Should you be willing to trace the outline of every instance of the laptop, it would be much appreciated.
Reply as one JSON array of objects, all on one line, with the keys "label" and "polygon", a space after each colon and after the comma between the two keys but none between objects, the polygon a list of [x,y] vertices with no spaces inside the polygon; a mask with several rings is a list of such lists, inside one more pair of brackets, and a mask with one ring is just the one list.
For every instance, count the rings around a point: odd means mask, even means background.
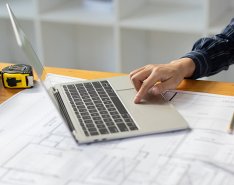
[{"label": "laptop", "polygon": [[113,77],[105,79],[89,80],[80,82],[64,83],[56,85],[50,88],[47,88],[45,82],[46,76],[46,72],[43,65],[40,61],[28,39],[27,39],[9,5],[7,4],[7,8],[18,45],[22,48],[29,61],[39,77],[41,82],[48,93],[50,98],[58,109],[73,136],[78,143],[87,143],[139,136],[158,133],[187,129],[188,125],[185,120],[169,102],[164,99],[162,95],[155,96],[149,95],[145,96],[144,102],[140,104],[136,104],[133,102],[136,92],[128,76]]}]

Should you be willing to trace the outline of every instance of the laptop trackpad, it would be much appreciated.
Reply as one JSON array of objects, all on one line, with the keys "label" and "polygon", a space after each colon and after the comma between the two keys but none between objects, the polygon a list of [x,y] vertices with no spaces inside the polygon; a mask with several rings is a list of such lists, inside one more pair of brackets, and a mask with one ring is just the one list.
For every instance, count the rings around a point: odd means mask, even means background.
[{"label": "laptop trackpad", "polygon": [[152,132],[158,131],[159,132],[174,130],[178,129],[185,128],[188,126],[186,122],[182,117],[169,102],[168,102],[160,95],[157,96],[149,95],[145,98],[141,104],[135,104],[133,100],[136,94],[136,93],[135,89],[131,89],[127,90],[117,91],[118,94],[125,106],[136,122],[139,127],[146,131],[152,129]]}]

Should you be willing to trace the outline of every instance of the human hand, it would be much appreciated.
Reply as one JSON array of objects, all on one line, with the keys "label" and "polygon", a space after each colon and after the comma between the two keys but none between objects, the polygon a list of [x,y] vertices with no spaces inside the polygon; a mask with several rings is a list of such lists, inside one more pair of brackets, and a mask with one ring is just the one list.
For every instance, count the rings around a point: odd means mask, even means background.
[{"label": "human hand", "polygon": [[172,63],[164,64],[150,64],[135,70],[130,73],[130,77],[137,92],[137,94],[134,100],[135,103],[140,103],[141,101],[147,93],[151,93],[156,95],[162,93],[167,90],[171,89],[175,89],[179,84],[185,77],[190,77],[193,73],[195,69],[195,65],[192,59],[188,58],[184,58],[177,60],[170,62]]}]

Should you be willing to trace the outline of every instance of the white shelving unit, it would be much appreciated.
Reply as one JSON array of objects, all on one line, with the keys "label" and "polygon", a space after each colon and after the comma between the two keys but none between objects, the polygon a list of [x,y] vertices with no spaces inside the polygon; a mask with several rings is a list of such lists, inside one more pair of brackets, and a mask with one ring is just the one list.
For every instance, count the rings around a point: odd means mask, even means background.
[{"label": "white shelving unit", "polygon": [[[33,44],[39,56],[45,65],[52,66],[104,71],[123,72],[128,72],[138,67],[151,63],[167,63],[172,60],[180,57],[191,50],[193,44],[198,38],[219,33],[228,23],[234,15],[234,4],[233,0],[176,0],[79,0],[2,0],[0,3],[0,41],[0,61],[9,61],[14,63],[25,62],[26,58],[16,44],[5,6],[6,1],[10,4],[24,30]],[[221,73],[210,78],[211,79],[223,81],[233,81],[234,69],[232,66],[229,71]]]}]

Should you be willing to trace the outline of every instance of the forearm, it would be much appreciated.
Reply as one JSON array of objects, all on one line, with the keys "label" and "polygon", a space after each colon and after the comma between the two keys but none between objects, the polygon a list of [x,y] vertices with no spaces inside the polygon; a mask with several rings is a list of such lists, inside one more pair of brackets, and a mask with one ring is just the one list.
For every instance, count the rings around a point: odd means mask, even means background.
[{"label": "forearm", "polygon": [[222,33],[214,36],[200,39],[194,44],[192,51],[188,53],[184,56],[181,58],[191,58],[194,62],[195,66],[195,70],[193,74],[190,78],[196,79],[205,76],[209,76],[217,73],[223,70],[227,70],[230,65],[234,63],[234,19],[232,19],[231,23],[226,27]]}]

